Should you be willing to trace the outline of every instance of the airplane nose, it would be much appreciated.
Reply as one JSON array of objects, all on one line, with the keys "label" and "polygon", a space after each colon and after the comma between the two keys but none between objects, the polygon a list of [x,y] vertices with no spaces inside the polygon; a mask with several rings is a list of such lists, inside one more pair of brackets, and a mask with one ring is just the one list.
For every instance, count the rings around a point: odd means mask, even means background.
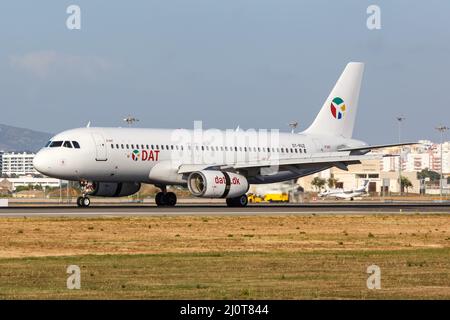
[{"label": "airplane nose", "polygon": [[49,167],[49,164],[47,159],[41,150],[35,156],[33,160],[33,164],[35,169],[39,172],[44,174],[48,171]]}]

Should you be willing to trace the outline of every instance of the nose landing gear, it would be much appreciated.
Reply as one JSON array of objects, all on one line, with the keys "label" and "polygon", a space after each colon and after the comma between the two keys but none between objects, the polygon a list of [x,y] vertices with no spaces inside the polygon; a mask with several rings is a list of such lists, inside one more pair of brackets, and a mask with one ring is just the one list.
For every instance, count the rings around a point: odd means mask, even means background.
[{"label": "nose landing gear", "polygon": [[78,207],[88,207],[90,205],[90,201],[89,197],[85,196],[81,196],[77,198],[77,203]]},{"label": "nose landing gear", "polygon": [[80,185],[82,193],[82,196],[78,197],[77,200],[77,206],[80,207],[89,207],[91,202],[89,197],[86,195],[88,194],[94,190],[94,184],[87,181],[80,181]]}]

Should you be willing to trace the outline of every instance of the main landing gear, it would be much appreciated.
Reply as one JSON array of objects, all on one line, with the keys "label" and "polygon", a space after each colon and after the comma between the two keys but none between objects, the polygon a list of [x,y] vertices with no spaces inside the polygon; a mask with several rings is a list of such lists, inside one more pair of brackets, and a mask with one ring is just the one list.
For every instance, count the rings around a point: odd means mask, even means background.
[{"label": "main landing gear", "polygon": [[162,191],[157,193],[155,197],[155,202],[157,206],[168,206],[172,207],[176,205],[177,201],[177,197],[175,193],[171,192],[167,192],[167,190],[166,186],[158,186]]},{"label": "main landing gear", "polygon": [[246,194],[243,195],[238,197],[232,198],[228,198],[226,199],[226,203],[228,207],[243,207],[247,206],[248,202],[248,199]]}]

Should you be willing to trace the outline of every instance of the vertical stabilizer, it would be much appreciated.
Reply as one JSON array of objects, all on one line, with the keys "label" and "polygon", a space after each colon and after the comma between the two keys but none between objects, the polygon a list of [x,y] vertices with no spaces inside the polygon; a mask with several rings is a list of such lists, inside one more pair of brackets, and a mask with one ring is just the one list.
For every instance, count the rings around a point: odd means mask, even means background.
[{"label": "vertical stabilizer", "polygon": [[349,62],[331,92],[314,121],[308,129],[303,132],[307,134],[315,134],[337,136],[341,136],[345,138],[351,138],[353,133],[354,126],[358,105],[359,93],[365,64],[356,62]]}]

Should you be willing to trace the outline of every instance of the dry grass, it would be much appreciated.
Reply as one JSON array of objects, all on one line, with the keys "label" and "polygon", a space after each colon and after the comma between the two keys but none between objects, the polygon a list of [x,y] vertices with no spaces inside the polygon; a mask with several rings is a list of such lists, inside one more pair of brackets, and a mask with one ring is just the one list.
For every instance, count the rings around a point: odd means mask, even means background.
[{"label": "dry grass", "polygon": [[[0,297],[9,298],[202,298],[391,298],[450,298],[450,228],[449,217],[445,215],[312,216],[281,216],[205,217],[189,216],[91,219],[93,218],[20,218],[2,219],[0,225]],[[72,291],[65,288],[65,268],[71,264],[78,264],[82,269],[82,291]],[[366,289],[366,267],[372,264],[378,264],[382,270],[382,290],[372,291]]]}]

